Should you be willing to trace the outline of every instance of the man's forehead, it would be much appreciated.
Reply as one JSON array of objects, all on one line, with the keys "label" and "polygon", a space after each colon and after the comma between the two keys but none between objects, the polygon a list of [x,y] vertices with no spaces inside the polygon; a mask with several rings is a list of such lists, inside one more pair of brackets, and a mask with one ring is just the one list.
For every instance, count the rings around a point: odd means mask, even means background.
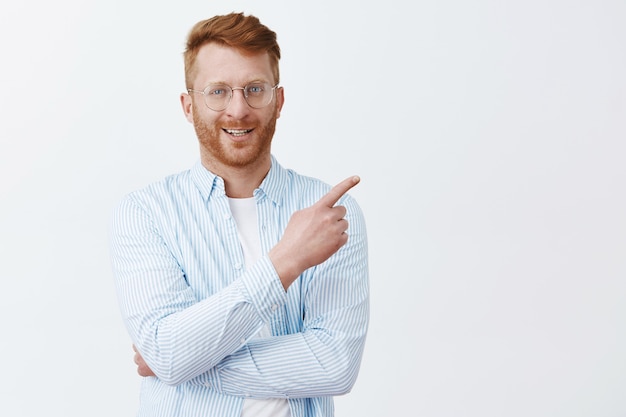
[{"label": "man's forehead", "polygon": [[273,82],[273,72],[270,58],[268,52],[254,53],[250,53],[237,48],[222,45],[215,43],[210,43],[202,46],[199,51],[196,59],[194,71],[197,78],[202,82],[233,82],[266,81]]}]

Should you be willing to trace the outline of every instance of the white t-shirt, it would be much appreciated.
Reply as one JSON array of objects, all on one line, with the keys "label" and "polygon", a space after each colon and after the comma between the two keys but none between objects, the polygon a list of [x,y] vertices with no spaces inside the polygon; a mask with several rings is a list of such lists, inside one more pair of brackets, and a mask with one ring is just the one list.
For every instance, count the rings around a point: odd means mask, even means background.
[{"label": "white t-shirt", "polygon": [[[249,198],[229,198],[229,203],[233,217],[237,225],[238,234],[242,246],[246,268],[248,268],[256,262],[262,256],[260,238],[258,231],[258,222],[255,197]],[[241,417],[291,417],[290,407],[286,399],[271,398],[269,399],[245,399]],[[271,337],[271,330],[268,323],[255,337]]]}]

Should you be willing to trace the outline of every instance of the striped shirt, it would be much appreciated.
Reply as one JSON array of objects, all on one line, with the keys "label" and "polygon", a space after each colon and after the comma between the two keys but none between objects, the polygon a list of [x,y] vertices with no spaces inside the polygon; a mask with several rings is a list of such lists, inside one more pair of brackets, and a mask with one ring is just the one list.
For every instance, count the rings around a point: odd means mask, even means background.
[{"label": "striped shirt", "polygon": [[[283,398],[288,400],[293,417],[332,416],[334,412],[332,396],[348,393],[356,380],[362,356],[369,318],[368,265],[366,231],[363,215],[355,200],[346,194],[338,203],[347,208],[349,242],[326,261],[307,270],[285,291],[267,254],[280,238],[293,212],[311,206],[330,190],[330,185],[283,168],[272,156],[271,169],[254,194],[257,206],[258,224],[263,256],[250,267],[246,268],[242,249],[222,179],[208,171],[198,162],[190,169],[127,195],[114,211],[111,228],[111,253],[115,281],[122,317],[133,342],[157,377],[143,378],[138,417],[206,416],[239,417],[245,398]],[[253,337],[267,324],[271,327],[272,337]]]}]

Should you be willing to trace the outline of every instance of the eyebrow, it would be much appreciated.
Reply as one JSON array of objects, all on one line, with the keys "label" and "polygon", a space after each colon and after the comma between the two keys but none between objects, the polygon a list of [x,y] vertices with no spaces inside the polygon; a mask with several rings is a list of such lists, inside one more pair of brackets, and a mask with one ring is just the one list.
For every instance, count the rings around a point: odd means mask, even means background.
[{"label": "eyebrow", "polygon": [[[257,78],[246,82],[246,83],[241,86],[242,87],[246,86],[253,83],[266,83],[271,84],[271,82],[267,80],[265,80],[261,78]],[[222,81],[210,81],[207,85],[226,85],[230,87],[233,87],[228,82]]]}]

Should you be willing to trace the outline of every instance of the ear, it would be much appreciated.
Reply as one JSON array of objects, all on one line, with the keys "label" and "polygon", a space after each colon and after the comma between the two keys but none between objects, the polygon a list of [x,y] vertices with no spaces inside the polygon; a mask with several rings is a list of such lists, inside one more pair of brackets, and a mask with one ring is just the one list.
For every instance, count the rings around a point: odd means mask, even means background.
[{"label": "ear", "polygon": [[189,94],[185,93],[181,93],[180,98],[181,103],[183,111],[184,114],[186,119],[191,123],[193,123],[193,100],[191,96]]},{"label": "ear", "polygon": [[284,91],[283,87],[279,87],[275,89],[276,99],[276,117],[277,119],[281,116],[280,115],[284,102]]}]

